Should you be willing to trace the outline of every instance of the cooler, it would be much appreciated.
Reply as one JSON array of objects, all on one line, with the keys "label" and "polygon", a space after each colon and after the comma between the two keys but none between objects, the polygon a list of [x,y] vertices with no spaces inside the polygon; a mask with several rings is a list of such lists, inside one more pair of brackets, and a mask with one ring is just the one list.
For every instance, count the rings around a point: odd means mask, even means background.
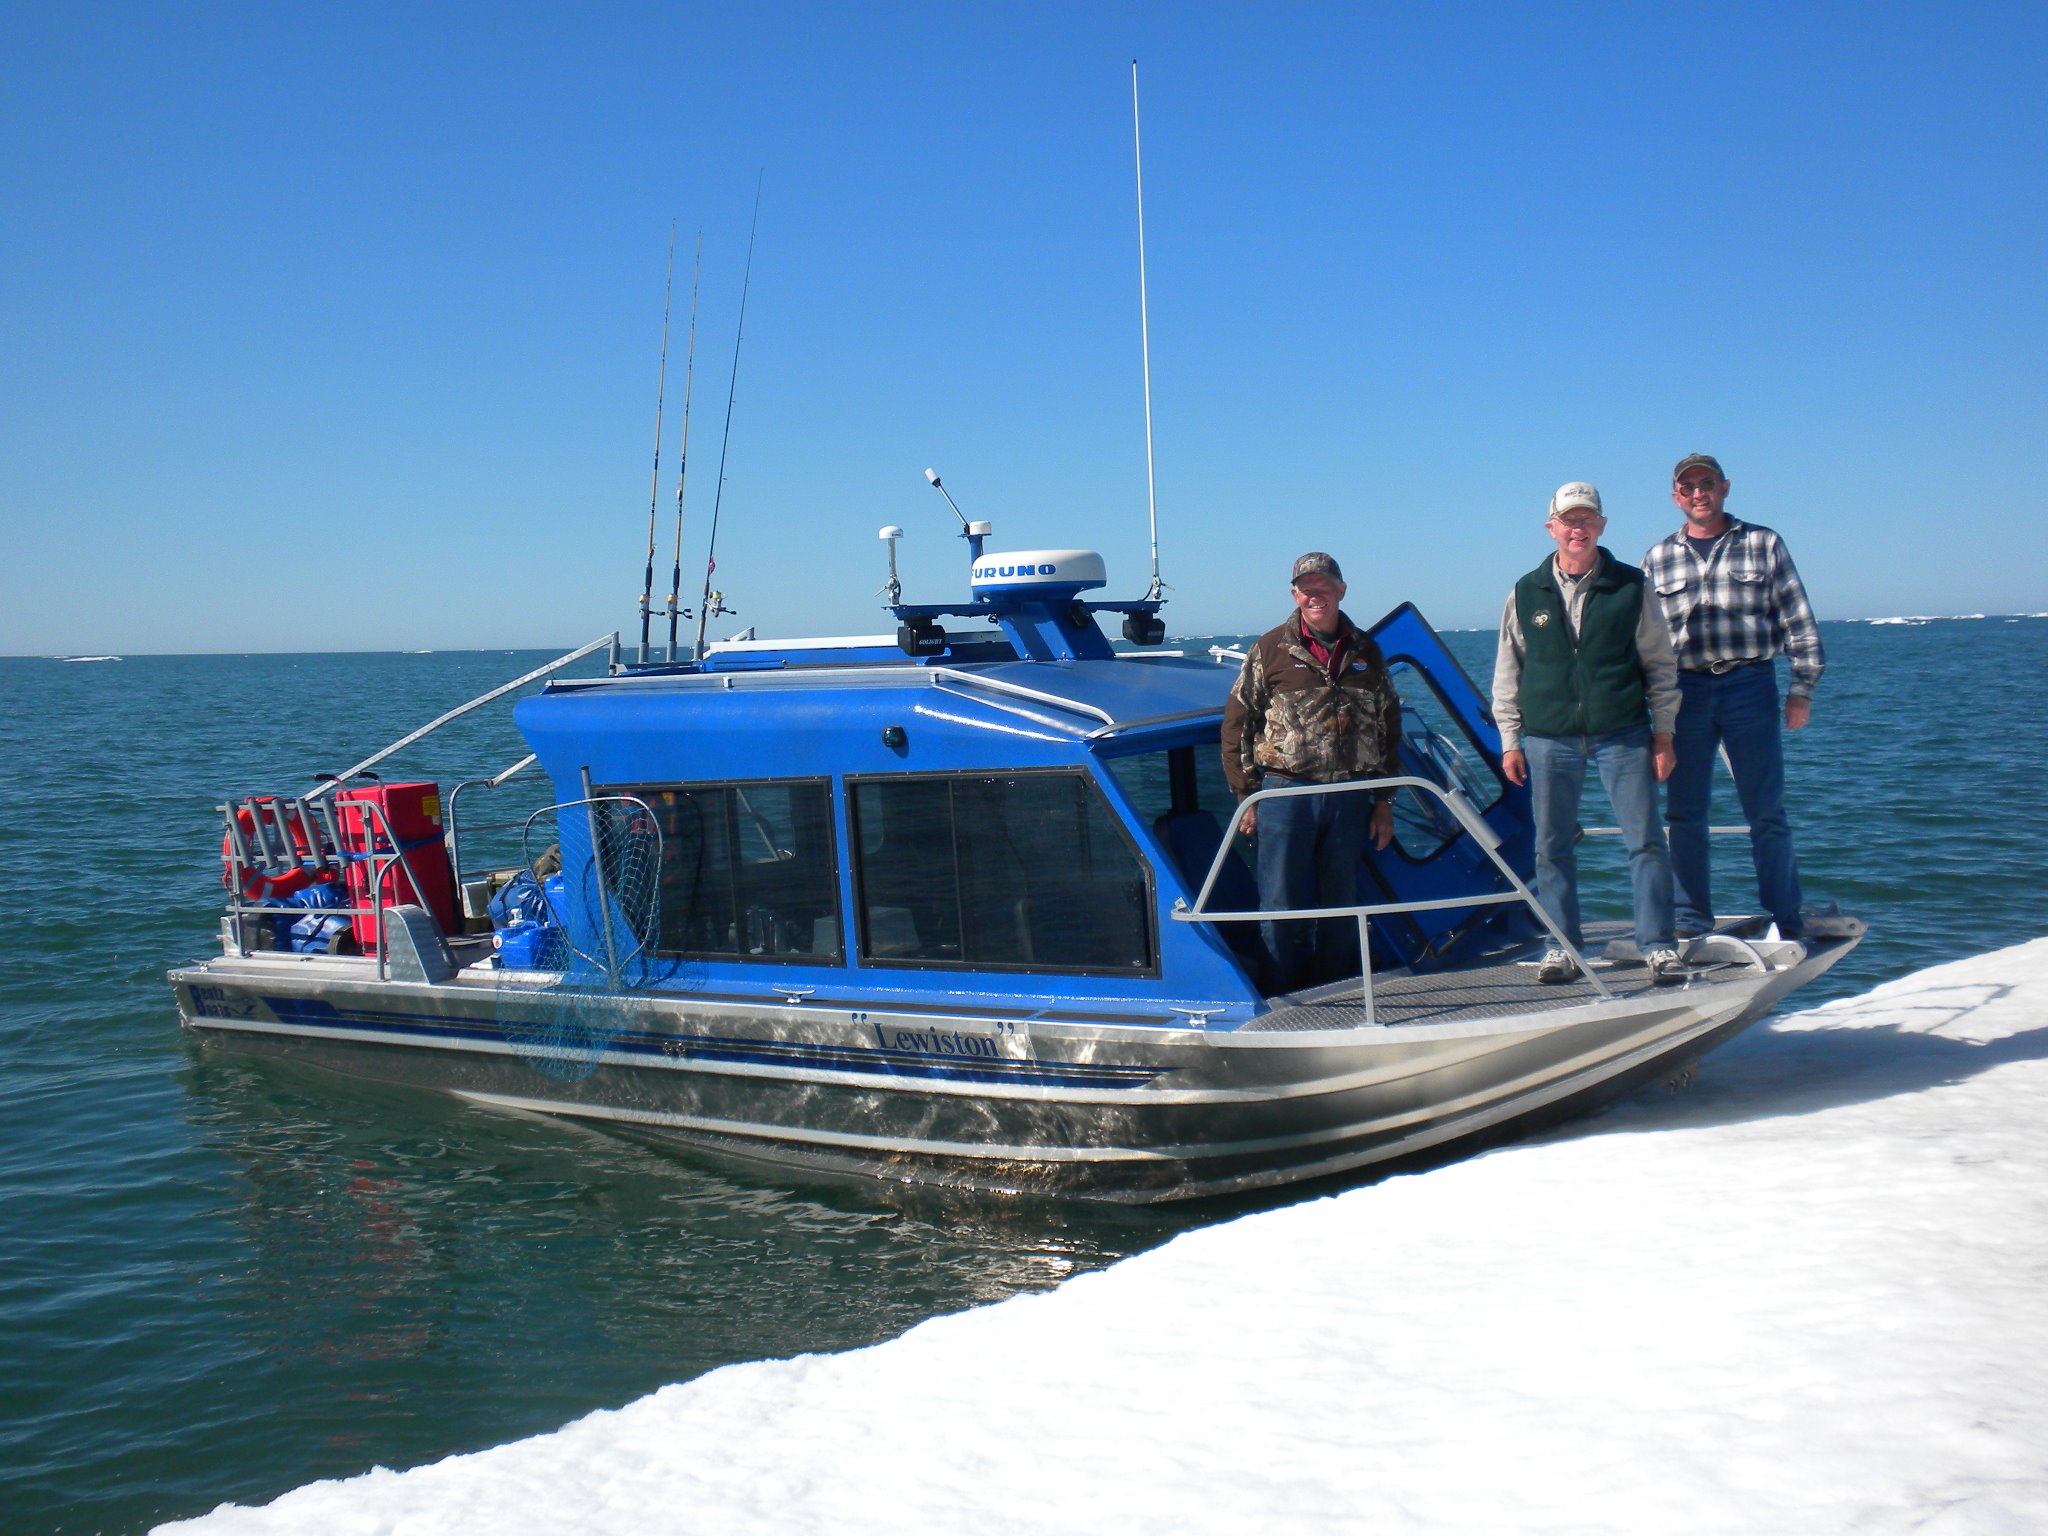
[{"label": "cooler", "polygon": [[[444,840],[437,783],[365,784],[338,792],[334,798],[346,855],[368,855],[374,835],[377,853],[392,853],[391,838],[395,837],[406,862],[393,861],[383,872],[383,906],[413,903],[426,907],[447,934],[461,931],[451,869]],[[367,857],[348,857],[347,876],[351,906],[375,906],[371,882],[372,860]],[[353,919],[356,938],[366,953],[374,953],[379,940],[374,913],[365,913]],[[371,801],[383,808],[381,818],[366,808]]]}]

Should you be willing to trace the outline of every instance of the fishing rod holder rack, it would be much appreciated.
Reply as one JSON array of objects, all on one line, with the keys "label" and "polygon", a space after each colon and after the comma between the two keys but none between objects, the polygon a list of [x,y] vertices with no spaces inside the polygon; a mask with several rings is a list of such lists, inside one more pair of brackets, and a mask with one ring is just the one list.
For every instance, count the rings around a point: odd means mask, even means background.
[{"label": "fishing rod holder rack", "polygon": [[[356,831],[347,830],[335,798],[343,786],[337,781],[296,800],[274,795],[253,795],[219,805],[225,827],[225,873],[230,889],[222,924],[224,952],[243,957],[263,947],[249,942],[263,925],[312,915],[347,920],[353,934],[357,917],[369,918],[377,938],[375,957],[379,981],[390,979],[393,923],[386,918],[400,904],[385,902],[386,887],[396,888],[391,869],[401,867],[415,892],[426,888],[404,842],[396,837],[385,807],[371,798],[347,801],[348,816],[360,817]],[[251,882],[267,887],[295,874],[312,876],[308,884],[361,885],[368,899],[344,904],[296,907],[269,897],[250,898],[245,894]],[[281,842],[302,828],[310,837],[305,846]],[[367,864],[369,869],[352,882],[351,871]],[[249,830],[240,825],[245,812],[253,819]]]}]

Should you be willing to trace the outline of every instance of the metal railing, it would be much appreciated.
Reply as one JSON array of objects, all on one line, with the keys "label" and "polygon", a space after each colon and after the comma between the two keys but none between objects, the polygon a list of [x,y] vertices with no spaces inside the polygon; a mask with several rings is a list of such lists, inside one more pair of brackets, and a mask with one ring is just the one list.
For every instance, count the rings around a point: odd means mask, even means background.
[{"label": "metal railing", "polygon": [[343,783],[481,706],[551,674],[602,648],[609,648],[615,659],[620,637],[613,632],[490,690],[445,713],[378,751],[334,778],[336,784]]},{"label": "metal railing", "polygon": [[[379,980],[389,979],[389,943],[384,894],[391,866],[400,865],[416,893],[425,889],[403,843],[396,837],[384,807],[373,799],[346,801],[350,810],[363,815],[361,838],[368,846],[360,851],[348,845],[356,839],[338,827],[339,812],[331,790],[293,802],[272,796],[251,796],[244,802],[220,805],[231,838],[227,870],[230,881],[226,926],[238,957],[250,954],[245,917],[269,922],[296,921],[309,916],[344,918],[371,917],[377,938],[375,958]],[[320,820],[333,830],[332,841],[316,842],[297,856],[288,870],[277,862],[254,867],[245,862],[237,815],[244,805],[267,801],[274,805],[295,806],[303,816],[308,802],[317,800]],[[300,908],[245,899],[245,885],[252,879],[272,884],[293,870],[306,871],[326,880],[347,882],[350,865],[368,863],[369,903]]]},{"label": "metal railing", "polygon": [[[460,901],[464,883],[462,856],[462,826],[460,820],[460,803],[464,792],[479,789],[495,790],[520,777],[537,764],[537,756],[529,755],[492,777],[461,781],[450,790],[447,800],[447,836],[453,882]],[[495,831],[507,831],[524,826],[525,817],[508,821],[494,821],[473,825],[467,829],[472,836]]]},{"label": "metal railing", "polygon": [[1362,998],[1367,1026],[1377,1026],[1369,922],[1372,916],[1524,902],[1603,999],[1615,997],[1577,947],[1571,944],[1532,891],[1498,853],[1501,836],[1483,820],[1462,792],[1416,776],[1405,775],[1337,783],[1297,785],[1255,792],[1237,805],[1232,820],[1241,819],[1244,810],[1269,800],[1287,798],[1408,788],[1437,797],[1513,888],[1444,898],[1320,907],[1217,912],[1205,908],[1227,859],[1234,856],[1230,837],[1223,838],[1193,905],[1177,899],[1170,916],[1181,922],[1259,922],[1352,917],[1358,925]]},{"label": "metal railing", "polygon": [[[600,650],[608,650],[615,669],[620,638],[614,631],[495,687],[446,712],[301,795],[253,794],[217,806],[224,820],[224,860],[230,894],[227,909],[235,953],[248,954],[243,918],[253,915],[275,920],[295,910],[337,917],[370,916],[376,921],[378,978],[388,976],[389,946],[384,916],[386,879],[393,863],[402,865],[416,893],[429,889],[412,864],[382,805],[371,799],[337,799],[349,781],[474,710],[557,672]],[[371,862],[369,905],[292,909],[244,898],[250,885],[268,885],[302,873],[320,880],[346,880],[351,864]],[[462,790],[479,785],[498,787],[534,766],[531,755],[489,779],[464,781],[450,793],[444,838],[456,902],[461,904],[461,829],[455,803]],[[345,831],[343,807],[369,808],[355,831]],[[468,829],[473,833],[506,829],[493,824]]]}]

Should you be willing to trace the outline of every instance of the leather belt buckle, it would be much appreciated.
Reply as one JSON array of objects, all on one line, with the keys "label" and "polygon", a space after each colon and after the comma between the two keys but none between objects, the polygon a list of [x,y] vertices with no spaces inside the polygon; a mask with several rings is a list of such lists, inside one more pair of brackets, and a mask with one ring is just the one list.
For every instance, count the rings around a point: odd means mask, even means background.
[{"label": "leather belt buckle", "polygon": [[1709,663],[1707,670],[1714,675],[1724,675],[1736,669],[1754,664],[1755,658],[1740,658],[1736,659],[1719,660]]}]

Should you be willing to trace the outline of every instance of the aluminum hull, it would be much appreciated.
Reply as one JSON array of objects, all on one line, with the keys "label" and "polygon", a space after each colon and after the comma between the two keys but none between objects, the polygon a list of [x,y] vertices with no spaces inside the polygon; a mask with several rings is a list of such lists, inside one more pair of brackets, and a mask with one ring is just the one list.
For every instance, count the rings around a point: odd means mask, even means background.
[{"label": "aluminum hull", "polygon": [[479,968],[444,982],[377,981],[371,961],[274,955],[223,957],[170,973],[182,1020],[203,1037],[484,1103],[630,1125],[728,1154],[889,1179],[1131,1201],[1206,1198],[1451,1151],[1584,1108],[1643,1079],[1677,1072],[1836,962],[1857,939],[1829,939],[1771,969],[1728,969],[1679,989],[1640,988],[1603,1001],[1576,987],[1515,1011],[1439,1010],[1424,1022],[1221,1030],[949,1011],[882,1011],[820,1003],[652,993],[594,1004],[553,992],[507,990]]}]

